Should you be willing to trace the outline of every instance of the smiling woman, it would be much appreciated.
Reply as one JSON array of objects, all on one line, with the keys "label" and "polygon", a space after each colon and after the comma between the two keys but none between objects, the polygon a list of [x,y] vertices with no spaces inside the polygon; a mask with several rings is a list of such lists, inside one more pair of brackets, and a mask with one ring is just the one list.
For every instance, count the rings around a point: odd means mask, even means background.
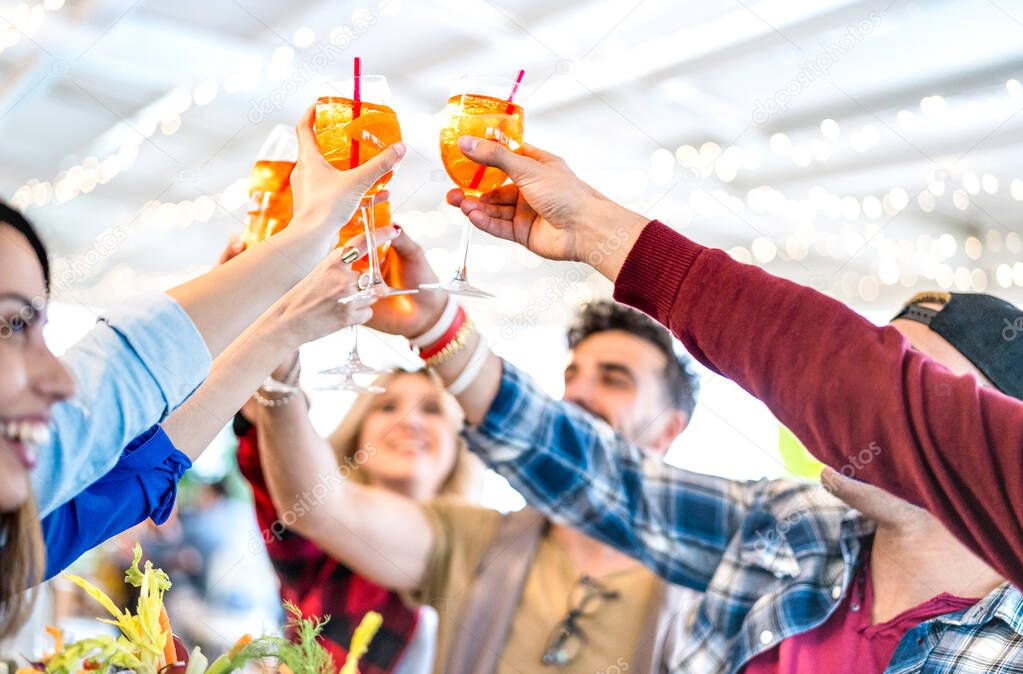
[{"label": "smiling woman", "polygon": [[[361,394],[328,440],[316,435],[300,395],[287,404],[247,409],[257,424],[241,434],[237,462],[252,486],[262,539],[280,581],[282,599],[294,602],[307,613],[319,612],[334,615],[333,625],[323,634],[323,642],[338,663],[344,662],[348,643],[359,617],[369,609],[384,615],[383,637],[376,639],[359,668],[365,674],[420,672],[433,661],[436,635],[436,614],[430,608],[410,609],[401,594],[366,572],[368,567],[388,570],[407,583],[406,560],[376,549],[359,530],[368,521],[404,540],[415,537],[416,527],[427,527],[415,504],[444,496],[455,500],[473,498],[482,472],[459,433],[463,425],[463,411],[435,376],[424,370],[413,372],[398,370],[375,380],[386,392]],[[390,518],[388,509],[379,505],[394,500],[408,508],[409,517]]]},{"label": "smiling woman", "polygon": [[36,448],[48,439],[50,406],[73,395],[74,385],[69,374],[49,350],[42,337],[42,327],[45,322],[49,279],[49,265],[41,242],[29,223],[22,216],[0,205],[0,258],[5,262],[0,268],[0,539],[3,543],[0,559],[0,637],[10,633],[30,606],[32,597],[22,591],[39,579],[46,565],[39,523],[29,477],[36,462]]}]

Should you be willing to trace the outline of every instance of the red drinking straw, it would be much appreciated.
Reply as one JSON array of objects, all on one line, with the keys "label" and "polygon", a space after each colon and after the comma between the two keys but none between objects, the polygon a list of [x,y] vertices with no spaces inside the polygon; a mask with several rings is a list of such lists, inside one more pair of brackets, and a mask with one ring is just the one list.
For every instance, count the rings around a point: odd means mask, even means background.
[{"label": "red drinking straw", "polygon": [[[514,110],[513,100],[519,88],[524,76],[524,69],[520,69],[516,80],[513,86],[512,90],[507,99],[506,114],[512,114]],[[481,164],[474,175],[469,187],[472,190],[476,190],[482,181],[487,167]]]},{"label": "red drinking straw", "polygon": [[[354,57],[354,86],[353,97],[354,101],[353,106],[353,119],[359,118],[361,114],[361,57]],[[359,166],[359,141],[353,138],[351,141],[350,168],[353,169]]]}]

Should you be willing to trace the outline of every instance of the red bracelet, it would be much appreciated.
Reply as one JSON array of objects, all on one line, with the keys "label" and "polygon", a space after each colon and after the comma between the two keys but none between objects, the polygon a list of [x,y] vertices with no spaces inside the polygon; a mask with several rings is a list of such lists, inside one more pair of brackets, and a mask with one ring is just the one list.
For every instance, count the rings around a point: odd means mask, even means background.
[{"label": "red bracelet", "polygon": [[455,317],[451,325],[437,341],[424,348],[419,351],[419,356],[424,360],[426,360],[443,350],[449,343],[453,341],[464,323],[466,319],[466,314],[463,308],[459,307]]}]

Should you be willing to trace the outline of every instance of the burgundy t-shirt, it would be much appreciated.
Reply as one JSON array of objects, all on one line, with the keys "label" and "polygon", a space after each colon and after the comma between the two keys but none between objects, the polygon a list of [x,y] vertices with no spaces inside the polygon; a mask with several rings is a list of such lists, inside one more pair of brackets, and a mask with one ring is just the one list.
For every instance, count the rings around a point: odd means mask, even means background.
[{"label": "burgundy t-shirt", "polygon": [[973,606],[979,600],[959,597],[943,593],[880,624],[871,625],[872,602],[873,598],[868,564],[863,564],[854,582],[853,588],[826,622],[819,627],[783,640],[780,644],[752,659],[744,669],[744,674],[775,674],[795,672],[813,672],[817,674],[846,674],[850,671],[850,663],[856,663],[855,672],[883,672],[889,663],[901,639],[907,632],[926,620]]}]

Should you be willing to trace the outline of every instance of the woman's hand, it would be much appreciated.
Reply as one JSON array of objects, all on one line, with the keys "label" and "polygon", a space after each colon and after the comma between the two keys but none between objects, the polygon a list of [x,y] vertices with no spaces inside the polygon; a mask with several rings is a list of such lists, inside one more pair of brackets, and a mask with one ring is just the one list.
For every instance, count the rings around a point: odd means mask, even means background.
[{"label": "woman's hand", "polygon": [[337,230],[352,217],[365,194],[382,176],[396,167],[405,153],[404,143],[395,143],[365,163],[353,169],[341,171],[329,164],[320,151],[314,131],[315,115],[315,106],[309,106],[296,128],[299,146],[299,158],[291,177],[294,200],[294,218],[286,230],[316,230],[336,239]]},{"label": "woman's hand", "polygon": [[347,327],[364,323],[372,317],[371,305],[375,302],[374,298],[356,300],[345,302],[339,301],[358,291],[359,273],[352,270],[350,264],[343,261],[344,250],[333,250],[322,263],[277,302],[272,309],[275,313],[274,327],[293,349]]}]

